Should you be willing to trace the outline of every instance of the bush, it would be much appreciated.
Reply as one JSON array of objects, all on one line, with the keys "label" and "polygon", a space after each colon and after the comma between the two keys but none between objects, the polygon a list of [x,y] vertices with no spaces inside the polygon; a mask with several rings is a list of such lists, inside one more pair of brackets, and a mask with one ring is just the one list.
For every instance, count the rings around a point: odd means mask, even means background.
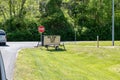
[{"label": "bush", "polygon": [[[7,33],[7,37],[8,41],[35,41],[39,40],[39,38],[38,27],[37,22],[28,20],[26,19],[17,18],[13,18],[11,19],[6,21],[5,25],[4,25],[6,29],[5,29]],[[10,22],[11,20],[11,24]]]}]

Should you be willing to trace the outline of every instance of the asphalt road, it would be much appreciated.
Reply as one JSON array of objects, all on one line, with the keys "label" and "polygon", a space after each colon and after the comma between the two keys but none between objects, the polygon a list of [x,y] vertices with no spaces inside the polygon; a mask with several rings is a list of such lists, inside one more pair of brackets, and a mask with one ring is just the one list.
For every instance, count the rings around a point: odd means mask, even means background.
[{"label": "asphalt road", "polygon": [[14,72],[15,63],[17,55],[17,53],[20,49],[25,48],[32,48],[37,45],[38,42],[7,42],[7,46],[0,46],[0,48],[3,58],[5,66],[6,75],[8,80],[13,80],[13,76]]}]

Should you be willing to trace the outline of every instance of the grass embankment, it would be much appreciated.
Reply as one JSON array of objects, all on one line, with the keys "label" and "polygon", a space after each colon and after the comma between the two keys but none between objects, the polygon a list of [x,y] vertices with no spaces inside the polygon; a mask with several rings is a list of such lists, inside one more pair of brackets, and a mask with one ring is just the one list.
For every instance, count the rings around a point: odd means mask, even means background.
[{"label": "grass embankment", "polygon": [[21,50],[19,53],[18,58],[16,63],[15,74],[14,80],[120,80],[120,46],[119,48],[120,42],[115,43],[119,47],[112,48],[114,47],[106,47],[107,46],[110,46],[111,42],[100,42],[100,45],[105,46],[104,47],[96,48],[96,42],[82,42],[74,45],[73,43],[67,43],[66,46],[67,51],[54,51],[53,48],[48,51],[44,48],[40,49],[41,48],[25,49]]}]

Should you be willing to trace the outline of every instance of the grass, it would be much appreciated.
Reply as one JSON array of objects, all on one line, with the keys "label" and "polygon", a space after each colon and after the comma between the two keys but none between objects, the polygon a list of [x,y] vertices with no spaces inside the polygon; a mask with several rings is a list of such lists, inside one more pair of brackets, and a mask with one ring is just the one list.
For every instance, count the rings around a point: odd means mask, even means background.
[{"label": "grass", "polygon": [[100,48],[97,48],[96,46],[96,42],[82,42],[74,44],[75,43],[66,43],[66,45],[65,45],[67,50],[65,51],[60,51],[62,50],[56,51],[52,48],[48,51],[44,48],[23,49],[20,51],[17,59],[16,64],[14,75],[14,80],[120,80],[120,42],[115,42],[116,47],[109,47],[112,43],[108,41],[101,41],[100,44],[101,45]]}]

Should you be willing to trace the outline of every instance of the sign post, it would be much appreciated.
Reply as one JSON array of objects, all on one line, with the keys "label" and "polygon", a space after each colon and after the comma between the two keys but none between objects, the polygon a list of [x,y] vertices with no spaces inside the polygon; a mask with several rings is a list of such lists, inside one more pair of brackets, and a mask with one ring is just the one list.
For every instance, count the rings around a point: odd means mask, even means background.
[{"label": "sign post", "polygon": [[114,46],[114,0],[112,0],[112,46]]},{"label": "sign post", "polygon": [[[40,26],[39,25],[38,30],[41,35],[40,39],[41,43],[41,47],[42,45],[42,34],[45,30],[44,26]],[[39,45],[39,41],[38,43],[37,47]]]},{"label": "sign post", "polygon": [[99,36],[97,34],[97,48],[99,48]]},{"label": "sign post", "polygon": [[74,28],[75,34],[75,45],[76,43],[76,38],[77,40],[76,34],[78,30],[76,29],[78,28]]}]

